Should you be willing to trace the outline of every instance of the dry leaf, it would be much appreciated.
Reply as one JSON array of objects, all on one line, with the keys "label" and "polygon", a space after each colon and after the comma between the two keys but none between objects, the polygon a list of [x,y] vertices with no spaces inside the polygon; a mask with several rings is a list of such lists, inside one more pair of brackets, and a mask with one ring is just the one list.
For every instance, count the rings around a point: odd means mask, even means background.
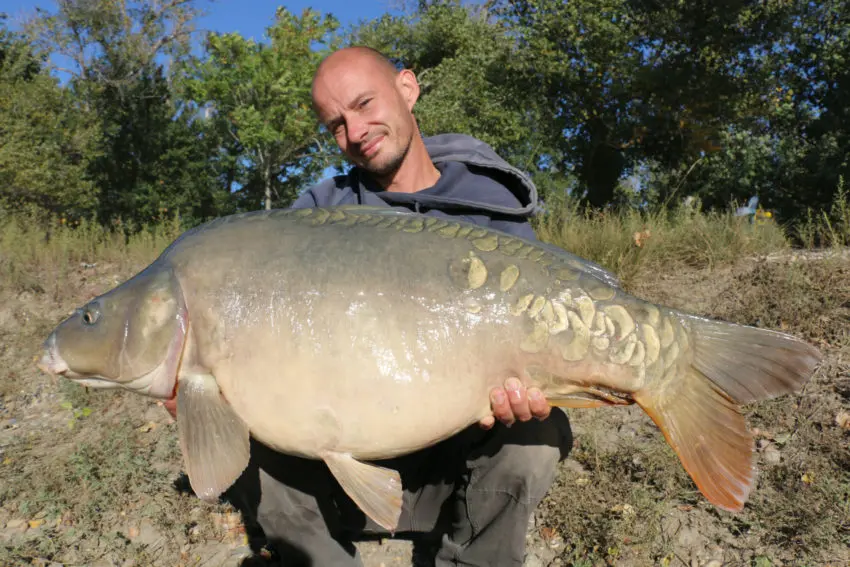
[{"label": "dry leaf", "polygon": [[633,239],[636,246],[641,247],[644,245],[645,241],[651,237],[651,232],[649,229],[645,229],[645,230],[633,233]]},{"label": "dry leaf", "polygon": [[149,432],[153,430],[157,427],[157,423],[151,421],[147,423],[138,428],[137,427],[137,431],[144,433],[145,433]]}]

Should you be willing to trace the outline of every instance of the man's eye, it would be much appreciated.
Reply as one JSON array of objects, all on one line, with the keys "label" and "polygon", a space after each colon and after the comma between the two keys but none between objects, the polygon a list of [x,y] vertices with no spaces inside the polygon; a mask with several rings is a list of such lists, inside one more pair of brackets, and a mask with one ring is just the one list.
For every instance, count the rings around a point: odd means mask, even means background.
[{"label": "man's eye", "polygon": [[373,99],[369,98],[368,99],[364,99],[359,105],[360,108],[363,108],[368,105],[368,103]]}]

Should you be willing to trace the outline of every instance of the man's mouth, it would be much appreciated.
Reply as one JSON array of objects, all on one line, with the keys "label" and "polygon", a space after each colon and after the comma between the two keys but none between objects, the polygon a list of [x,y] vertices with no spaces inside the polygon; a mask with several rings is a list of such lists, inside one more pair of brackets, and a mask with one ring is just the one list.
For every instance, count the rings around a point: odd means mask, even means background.
[{"label": "man's mouth", "polygon": [[368,158],[373,156],[377,151],[379,147],[380,142],[383,141],[384,137],[383,135],[378,135],[373,138],[361,147],[361,153],[363,156]]}]

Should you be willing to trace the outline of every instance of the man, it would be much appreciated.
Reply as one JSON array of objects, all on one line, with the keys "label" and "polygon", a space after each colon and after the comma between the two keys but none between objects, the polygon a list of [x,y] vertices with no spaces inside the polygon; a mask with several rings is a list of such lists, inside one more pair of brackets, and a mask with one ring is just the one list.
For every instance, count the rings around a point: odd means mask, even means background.
[{"label": "man", "polygon": [[[536,191],[529,179],[497,156],[486,144],[467,136],[445,135],[423,140],[412,112],[420,88],[411,70],[398,71],[382,54],[357,46],[337,51],[322,62],[315,74],[312,92],[315,111],[354,167],[348,174],[329,179],[308,190],[292,205],[296,208],[350,204],[379,206],[465,220],[532,239],[536,237],[527,220],[537,205]],[[511,379],[491,393],[492,416],[428,450],[378,463],[399,470],[404,488],[404,503],[398,532],[435,532],[443,534],[436,555],[436,567],[454,565],[498,567],[523,565],[528,519],[553,482],[558,462],[570,451],[573,438],[564,412],[552,412],[539,389],[525,390],[519,380]],[[351,540],[360,534],[384,532],[345,496],[324,463],[278,454],[252,440],[252,463],[228,495],[251,517],[255,518],[285,566],[352,567],[361,564]]]},{"label": "man", "polygon": [[[293,208],[358,204],[372,206],[384,206],[431,215],[456,218],[532,239],[536,237],[527,219],[537,207],[536,189],[528,178],[501,159],[485,144],[468,136],[444,135],[423,140],[412,111],[419,94],[418,81],[410,70],[399,71],[380,53],[366,47],[351,47],[336,52],[324,60],[315,73],[312,92],[314,107],[320,121],[332,134],[343,153],[355,166],[348,175],[330,179],[308,190],[292,204]],[[527,422],[532,416],[543,419],[549,415],[550,409],[538,389],[526,394],[518,380],[511,380],[505,387],[492,393],[494,416],[509,425],[516,419]],[[495,420],[491,418],[481,425],[490,428]]]}]

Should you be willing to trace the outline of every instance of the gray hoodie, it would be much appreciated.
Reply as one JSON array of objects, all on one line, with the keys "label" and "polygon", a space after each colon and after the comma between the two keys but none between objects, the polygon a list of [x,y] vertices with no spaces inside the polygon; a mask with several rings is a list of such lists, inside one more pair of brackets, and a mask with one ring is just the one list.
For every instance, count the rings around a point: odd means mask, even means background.
[{"label": "gray hoodie", "polygon": [[458,134],[445,134],[422,139],[434,164],[442,174],[436,185],[414,193],[406,193],[385,191],[374,183],[365,172],[354,166],[347,174],[329,178],[306,190],[293,204],[292,208],[303,208],[358,204],[370,206],[386,206],[394,209],[462,220],[530,239],[537,239],[527,219],[539,211],[538,194],[536,188],[528,176],[509,164],[495,153],[490,146],[470,136]]}]

